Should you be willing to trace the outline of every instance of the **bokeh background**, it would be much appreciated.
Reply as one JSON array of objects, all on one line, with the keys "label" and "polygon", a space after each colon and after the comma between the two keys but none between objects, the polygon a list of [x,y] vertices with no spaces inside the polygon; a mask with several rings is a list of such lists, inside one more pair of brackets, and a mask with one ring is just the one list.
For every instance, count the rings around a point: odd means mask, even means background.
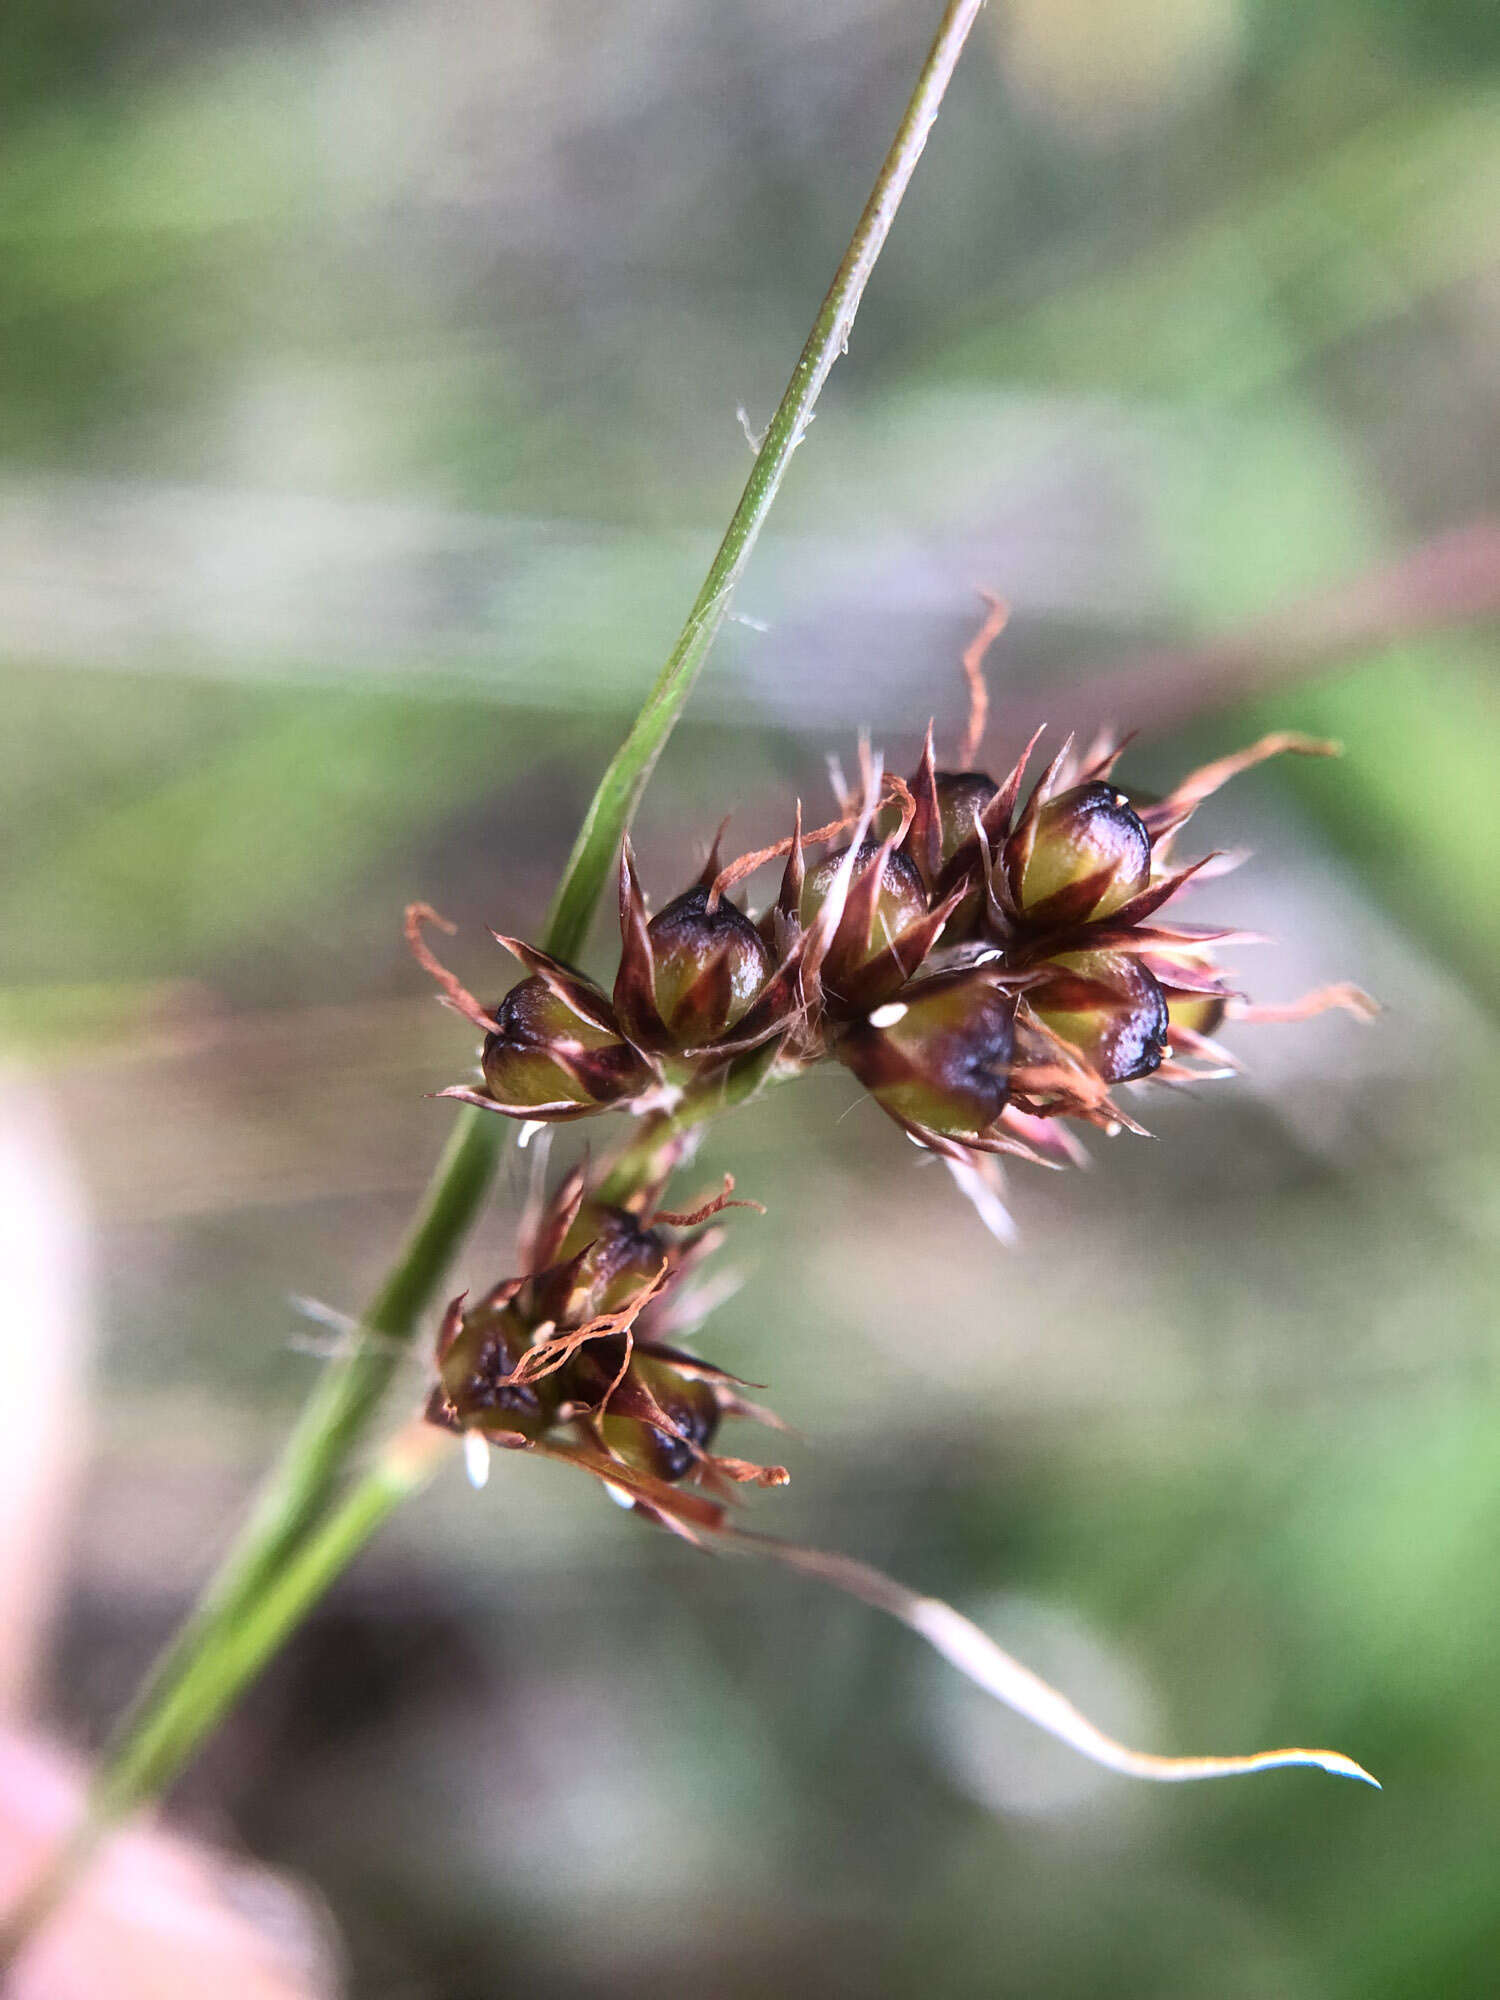
[{"label": "bokeh background", "polygon": [[[1018,1246],[1006,1252],[837,1074],[749,1108],[703,1154],[771,1208],[732,1227],[742,1286],[704,1340],[796,1424],[790,1490],[754,1501],[758,1524],[862,1555],[966,1608],[1108,1724],[1163,1750],[1333,1742],[1375,1767],[1383,1796],[1302,1773],[1160,1792],[1093,1771],[970,1694],[906,1634],[788,1574],[701,1557],[632,1523],[562,1469],[504,1460],[481,1496],[454,1477],[404,1515],[337,1590],[174,1794],[177,1822],[274,1865],[326,1907],[348,1992],[371,1999],[801,1994],[1365,2000],[1493,1994],[1500,1955],[1500,1407],[1493,1314],[1500,1208],[1495,617],[1500,585],[1500,15],[1488,0],[993,0],[724,637],[640,814],[638,845],[658,899],[679,886],[727,806],[743,846],[774,837],[868,724],[899,768],[963,713],[955,661],[989,586],[1015,606],[994,660],[994,761],[1033,718],[1141,728],[1131,772],[1149,785],[1274,723],[1342,736],[1345,762],[1258,773],[1204,813],[1206,841],[1256,850],[1211,906],[1276,938],[1241,961],[1265,998],[1352,977],[1387,1003],[1381,1021],[1241,1031],[1245,1080],[1140,1103],[1159,1139],[1100,1146],[1089,1174],[1014,1177]],[[468,1041],[403,954],[400,907],[422,895],[463,922],[454,960],[482,991],[502,977],[482,925],[534,933],[589,790],[694,594],[764,425],[869,183],[938,9],[906,0],[497,0],[10,2],[0,25],[0,1092],[12,1250],[5,1346],[9,1512],[6,1702],[78,1747],[96,1744],[189,1600],[320,1363],[298,1295],[357,1311],[440,1147]],[[520,1181],[508,1174],[463,1266],[475,1283],[505,1270]]]}]

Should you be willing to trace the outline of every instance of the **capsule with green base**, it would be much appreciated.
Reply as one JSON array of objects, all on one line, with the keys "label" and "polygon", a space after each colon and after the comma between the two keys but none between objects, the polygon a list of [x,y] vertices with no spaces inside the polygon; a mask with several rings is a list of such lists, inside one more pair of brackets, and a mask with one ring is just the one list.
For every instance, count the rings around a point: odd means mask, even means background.
[{"label": "capsule with green base", "polygon": [[978,825],[985,810],[997,797],[999,788],[991,778],[981,772],[933,770],[926,758],[910,783],[916,807],[904,849],[916,863],[930,892],[938,895],[949,885],[950,864],[964,852],[972,862],[961,884],[963,893],[943,929],[944,942],[954,943],[971,935],[984,908],[984,892],[978,866],[980,843]]},{"label": "capsule with green base", "polygon": [[956,1138],[973,1137],[992,1127],[1008,1103],[1014,1045],[1015,999],[980,969],[933,976],[909,986],[897,999],[875,1009],[841,1036],[835,1051],[891,1117],[911,1129]]},{"label": "capsule with green base", "polygon": [[550,1376],[529,1384],[508,1381],[531,1344],[531,1328],[510,1299],[492,1296],[470,1309],[449,1308],[455,1322],[448,1330],[439,1355],[439,1411],[454,1427],[531,1441],[542,1435],[553,1423],[559,1400],[557,1383]]},{"label": "capsule with green base", "polygon": [[531,1290],[536,1315],[560,1326],[579,1326],[591,1319],[624,1310],[658,1279],[668,1259],[666,1240],[631,1211],[590,1201],[582,1207],[562,1243],[559,1261],[532,1281]]},{"label": "capsule with green base", "polygon": [[687,1375],[664,1358],[636,1352],[622,1378],[615,1382],[624,1356],[622,1342],[596,1341],[581,1351],[568,1370],[568,1390],[581,1402],[594,1404],[608,1394],[608,1406],[596,1420],[598,1435],[607,1452],[628,1469],[672,1484],[685,1478],[714,1439],[720,1420],[719,1398],[710,1382]]},{"label": "capsule with green base", "polygon": [[1043,805],[1038,811],[1014,889],[1016,904],[1027,923],[1059,926],[1099,921],[1114,914],[1145,888],[1151,875],[1151,835],[1124,794],[1108,783],[1095,781],[1078,786]]},{"label": "capsule with green base", "polygon": [[545,1120],[574,1117],[607,1107],[642,1090],[650,1078],[641,1057],[617,1033],[580,1013],[542,976],[532,976],[511,989],[495,1013],[496,1028],[486,1036],[480,1056],[487,1092],[497,1106],[519,1115]]},{"label": "capsule with green base", "polygon": [[952,906],[932,911],[922,876],[908,854],[876,841],[865,841],[848,860],[850,849],[837,850],[808,872],[801,888],[798,915],[804,932],[813,931],[842,882],[843,903],[818,965],[822,993],[832,1012],[839,1015],[858,1014],[890,997],[917,972],[936,940]]},{"label": "capsule with green base", "polygon": [[1043,977],[1026,991],[1027,1005],[1052,1033],[1077,1051],[1106,1085],[1130,1081],[1154,1073],[1170,1050],[1167,1000],[1155,976],[1127,951],[1108,949],[1061,954],[1034,968]]},{"label": "capsule with green base", "polygon": [[672,1046],[679,1049],[708,1047],[727,1036],[760,995],[773,969],[770,950],[749,918],[725,897],[709,907],[711,890],[699,885],[669,903],[648,925],[652,959],[652,996],[656,1012]]}]

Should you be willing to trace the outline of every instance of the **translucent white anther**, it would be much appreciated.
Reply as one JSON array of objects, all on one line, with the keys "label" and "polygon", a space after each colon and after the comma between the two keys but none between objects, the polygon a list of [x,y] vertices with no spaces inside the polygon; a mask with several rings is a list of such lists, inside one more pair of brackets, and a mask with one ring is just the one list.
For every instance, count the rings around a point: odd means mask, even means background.
[{"label": "translucent white anther", "polygon": [[635,1503],[634,1496],[614,1482],[606,1480],[601,1481],[605,1494],[618,1506],[626,1510],[633,1510]]},{"label": "translucent white anther", "polygon": [[896,1025],[909,1012],[908,1003],[894,1001],[875,1008],[868,1016],[869,1024],[878,1029],[884,1029]]}]

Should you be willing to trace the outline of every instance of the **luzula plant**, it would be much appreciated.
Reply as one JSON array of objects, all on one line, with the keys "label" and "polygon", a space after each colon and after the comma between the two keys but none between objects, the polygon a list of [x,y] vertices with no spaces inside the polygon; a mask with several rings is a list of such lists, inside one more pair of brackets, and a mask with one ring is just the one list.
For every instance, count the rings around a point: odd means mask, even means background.
[{"label": "luzula plant", "polygon": [[[904,782],[865,752],[861,785],[825,827],[792,830],[771,848],[724,863],[717,848],[697,880],[651,916],[627,842],[634,806],[693,686],[838,356],[983,0],[947,0],[909,101],[682,632],[595,794],[570,856],[540,946],[502,937],[525,975],[490,1008],[471,998],[424,944],[425,904],[408,911],[408,938],[482,1036],[478,1075],[448,1092],[465,1106],[403,1245],[307,1404],[246,1524],[104,1755],[82,1820],[0,1931],[0,1967],[22,1950],[111,1826],[165,1785],[384,1521],[446,1463],[458,1433],[476,1476],[495,1445],[569,1461],[637,1513],[703,1544],[757,1552],[827,1581],[902,1621],[990,1693],[1099,1762],[1136,1776],[1177,1781],[1302,1762],[1365,1778],[1340,1754],[1295,1749],[1227,1759],[1162,1759],[1113,1742],[960,1614],[850,1559],[768,1538],[737,1525],[731,1502],[746,1485],[779,1486],[786,1474],[722,1451],[725,1420],[776,1421],[688,1343],[713,1289],[698,1278],[732,1189],[680,1208],[667,1186],[709,1118],[822,1060],[841,1064],[915,1144],[942,1158],[992,1227],[1003,1228],[1000,1156],[1064,1164],[1079,1152],[1078,1130],[1139,1130],[1115,1092],[1145,1078],[1185,1081],[1232,1065],[1213,1037],[1224,1019],[1285,1016],[1362,997],[1336,988],[1290,1010],[1249,1008],[1213,955],[1229,935],[1180,923],[1168,905],[1205,864],[1177,867],[1170,848],[1198,803],[1235,771],[1277,750],[1321,747],[1274,737],[1150,800],[1115,782],[1116,748],[1061,753],[1022,797],[1031,746],[998,778],[975,768],[985,720],[980,654],[1002,620],[996,607],[965,663],[973,699],[968,737],[949,770],[928,746]],[[405,1356],[438,1314],[445,1270],[483,1206],[509,1120],[521,1132],[613,1114],[631,1122],[614,1155],[542,1189],[522,1226],[514,1270],[442,1311],[423,1413],[362,1461]],[[618,968],[608,991],[576,971],[597,901],[617,867],[621,934]],[[736,897],[779,860],[782,874],[754,916]]]},{"label": "luzula plant", "polygon": [[[829,824],[805,831],[799,803],[786,839],[725,862],[721,831],[697,880],[651,915],[626,838],[618,862],[620,951],[610,992],[546,951],[493,932],[526,975],[487,1010],[432,953],[423,927],[453,928],[425,903],[407,909],[407,941],[450,1005],[482,1032],[477,1079],[436,1093],[537,1129],[624,1112],[637,1129],[611,1164],[573,1167],[524,1223],[518,1269],[476,1301],[452,1300],[438,1332],[429,1421],[466,1437],[474,1477],[484,1478],[487,1443],[567,1459],[602,1480],[625,1506],[692,1539],[730,1532],[734,1486],[784,1484],[786,1472],[713,1451],[722,1418],[769,1414],[742,1399],[736,1380],[680,1344],[699,1318],[686,1279],[718,1240],[710,1221],[731,1205],[732,1187],[687,1213],[664,1207],[668,1183],[714,1112],[829,1059],[845,1066],[915,1146],[941,1157],[993,1227],[1004,1218],[998,1156],[1060,1166],[1080,1156],[1079,1130],[1144,1131],[1115,1093],[1152,1078],[1182,1085],[1232,1073],[1235,1061],[1211,1034],[1227,1017],[1257,1018],[1215,955],[1236,933],[1180,917],[1177,899],[1221,857],[1178,862],[1174,843],[1200,805],[1231,777],[1276,754],[1329,755],[1335,745],[1279,734],[1194,772],[1163,799],[1130,793],[1115,776],[1123,746],[1102,743],[1080,755],[1067,743],[1027,786],[1036,737],[998,779],[973,767],[985,725],[982,650],[1001,622],[994,612],[965,659],[974,702],[957,769],[939,766],[930,724],[917,768],[903,781],[862,745],[863,788]],[[1270,1015],[1297,1019],[1333,1006],[1369,1011],[1357,989],[1334,985]],[[732,892],[780,862],[779,882],[761,910],[741,906]]]}]

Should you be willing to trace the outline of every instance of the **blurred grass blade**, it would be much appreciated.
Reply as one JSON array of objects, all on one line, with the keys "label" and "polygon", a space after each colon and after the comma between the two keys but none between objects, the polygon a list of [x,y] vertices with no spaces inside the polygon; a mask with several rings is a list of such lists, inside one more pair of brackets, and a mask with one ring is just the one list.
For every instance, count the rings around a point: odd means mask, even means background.
[{"label": "blurred grass blade", "polygon": [[1135,1750],[1109,1737],[1052,1687],[999,1646],[987,1633],[947,1603],[912,1591],[856,1559],[730,1529],[720,1538],[817,1578],[892,1616],[917,1634],[979,1688],[1093,1762],[1132,1778],[1173,1783],[1251,1774],[1276,1768],[1310,1766],[1381,1789],[1377,1780],[1354,1760],[1336,1751],[1292,1747],[1236,1756],[1164,1756]]}]

